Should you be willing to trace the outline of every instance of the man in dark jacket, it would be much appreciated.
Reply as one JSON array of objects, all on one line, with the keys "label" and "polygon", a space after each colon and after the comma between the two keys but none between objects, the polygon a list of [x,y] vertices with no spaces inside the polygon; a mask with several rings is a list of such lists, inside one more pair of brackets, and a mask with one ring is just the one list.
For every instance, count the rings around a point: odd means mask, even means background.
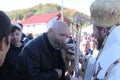
[{"label": "man in dark jacket", "polygon": [[45,33],[37,38],[32,40],[29,42],[27,44],[24,48],[20,55],[19,61],[18,64],[18,70],[21,75],[19,76],[23,79],[20,80],[65,80],[65,65],[61,52],[61,48],[63,48],[65,44],[69,34],[69,28],[67,24],[65,22],[61,21],[55,20],[50,26],[47,33]]},{"label": "man in dark jacket", "polygon": [[1,68],[2,68],[2,72],[3,71],[0,76],[1,76],[0,80],[18,80],[16,79],[17,75],[16,77],[17,73],[16,72],[16,66],[20,51],[21,51],[24,46],[24,43],[21,42],[22,33],[21,29],[21,25],[20,27],[17,23],[12,23],[11,27],[12,25],[11,29],[10,38],[11,36],[10,43],[10,47],[8,51],[4,62]]}]

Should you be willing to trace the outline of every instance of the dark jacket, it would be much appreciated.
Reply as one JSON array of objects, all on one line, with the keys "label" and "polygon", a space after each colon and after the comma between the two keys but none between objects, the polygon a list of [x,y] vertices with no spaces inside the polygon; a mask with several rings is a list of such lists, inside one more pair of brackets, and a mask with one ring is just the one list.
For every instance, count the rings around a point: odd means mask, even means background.
[{"label": "dark jacket", "polygon": [[15,46],[11,44],[10,47],[10,48],[7,54],[4,62],[2,66],[1,68],[0,66],[0,73],[1,71],[0,76],[0,80],[17,80],[17,73],[16,69],[17,71],[16,66],[18,60],[18,56],[24,45],[23,45],[20,47],[15,47]]},{"label": "dark jacket", "polygon": [[[47,33],[44,33],[44,34],[35,39],[34,39],[27,43],[27,44],[24,48],[20,55],[19,61],[18,64],[18,69],[20,76],[23,79],[19,79],[22,80],[65,80],[65,75],[64,77],[65,71],[65,65],[64,61],[62,57],[61,51],[59,49],[55,49],[53,48],[48,40],[47,35]],[[56,71],[53,70],[56,68],[62,69],[62,74],[63,74],[61,78],[59,79],[58,79],[58,75]]]}]

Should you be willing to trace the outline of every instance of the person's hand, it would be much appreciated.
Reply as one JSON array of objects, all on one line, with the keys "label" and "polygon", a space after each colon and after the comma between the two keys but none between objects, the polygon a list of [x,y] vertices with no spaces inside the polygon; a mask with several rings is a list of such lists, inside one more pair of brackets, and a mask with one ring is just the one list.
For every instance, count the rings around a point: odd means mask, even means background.
[{"label": "person's hand", "polygon": [[57,68],[54,70],[58,73],[59,79],[62,75],[62,70]]},{"label": "person's hand", "polygon": [[66,71],[65,74],[65,76],[69,76],[70,75],[68,71]]}]

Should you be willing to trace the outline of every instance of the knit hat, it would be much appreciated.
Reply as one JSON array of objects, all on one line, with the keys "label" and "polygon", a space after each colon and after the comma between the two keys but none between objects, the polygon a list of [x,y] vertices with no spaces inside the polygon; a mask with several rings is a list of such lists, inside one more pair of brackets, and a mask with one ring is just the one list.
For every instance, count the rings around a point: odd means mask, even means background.
[{"label": "knit hat", "polygon": [[16,27],[20,29],[21,31],[22,27],[17,23],[12,23],[12,27]]}]

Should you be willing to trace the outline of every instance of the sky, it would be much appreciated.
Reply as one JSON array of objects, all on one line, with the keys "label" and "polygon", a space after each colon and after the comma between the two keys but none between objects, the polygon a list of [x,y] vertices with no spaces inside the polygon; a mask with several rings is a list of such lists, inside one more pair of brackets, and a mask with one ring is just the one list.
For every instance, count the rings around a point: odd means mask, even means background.
[{"label": "sky", "polygon": [[68,8],[76,10],[85,14],[90,15],[89,9],[90,5],[94,0],[4,0],[0,0],[0,10],[5,11],[10,11],[20,9],[28,8],[32,7],[41,3],[43,4],[50,3],[54,3],[60,5],[62,5],[62,1],[63,1],[63,6],[66,8]]}]

